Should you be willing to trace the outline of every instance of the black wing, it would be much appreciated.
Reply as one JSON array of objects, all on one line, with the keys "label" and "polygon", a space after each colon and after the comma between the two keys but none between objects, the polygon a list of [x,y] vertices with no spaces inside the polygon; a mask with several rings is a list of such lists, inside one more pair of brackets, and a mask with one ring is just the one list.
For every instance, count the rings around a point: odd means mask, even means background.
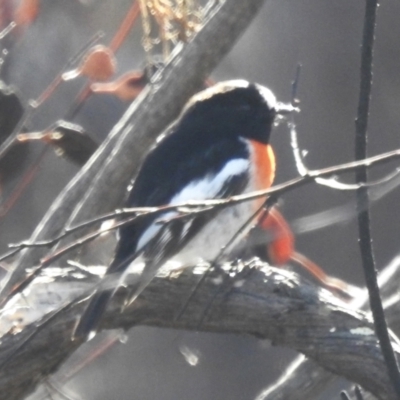
[{"label": "black wing", "polygon": [[[135,181],[126,203],[126,207],[139,207],[168,205],[175,195],[192,182],[217,174],[226,164],[230,160],[235,158],[247,160],[249,156],[248,149],[245,143],[237,138],[223,137],[218,140],[210,134],[183,135],[179,130],[160,142],[147,157]],[[128,257],[137,250],[137,244],[141,236],[146,229],[154,220],[163,218],[159,215],[143,218],[136,224],[122,228],[119,232],[120,238],[115,258],[120,262]],[[247,181],[245,183],[246,176],[241,177],[235,176],[221,188],[220,192],[215,196],[220,198],[240,193]],[[114,272],[114,265],[110,272]]]},{"label": "black wing", "polygon": [[[229,161],[236,159],[248,161],[249,153],[246,143],[236,137],[219,135],[215,137],[211,131],[199,132],[195,129],[187,132],[179,125],[171,135],[167,136],[150,152],[142,166],[127,200],[126,207],[160,206],[169,204],[176,194],[193,182],[217,175]],[[218,211],[196,214],[191,221],[189,229],[185,229],[185,220],[175,219],[164,225],[160,225],[160,229],[142,249],[138,249],[138,244],[145,231],[158,219],[162,219],[163,215],[150,215],[140,219],[137,223],[121,228],[115,257],[108,269],[106,275],[122,276],[132,262],[140,254],[144,257],[145,267],[132,292],[134,300],[154,277],[160,267],[190,241]],[[113,289],[102,289],[95,292],[79,322],[74,334],[77,337],[86,337],[96,329],[109,301],[117,289],[118,285]],[[241,193],[248,183],[248,171],[232,176],[224,182],[213,197],[222,198]]]}]

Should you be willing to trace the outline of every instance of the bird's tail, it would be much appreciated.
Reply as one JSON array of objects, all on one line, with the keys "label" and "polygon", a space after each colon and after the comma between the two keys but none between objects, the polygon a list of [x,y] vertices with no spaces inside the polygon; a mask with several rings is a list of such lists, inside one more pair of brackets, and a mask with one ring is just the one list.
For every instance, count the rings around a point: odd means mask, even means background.
[{"label": "bird's tail", "polygon": [[110,301],[120,285],[122,284],[125,278],[126,271],[129,265],[135,258],[136,254],[134,256],[128,259],[114,258],[100,284],[93,292],[83,313],[76,324],[73,334],[73,339],[80,339],[89,340],[93,338],[97,332],[101,319]]},{"label": "bird's tail", "polygon": [[87,306],[81,317],[79,319],[74,331],[73,336],[74,339],[82,339],[89,340],[95,335],[100,322],[106,308],[113,294],[113,290],[103,290],[101,291],[97,290],[91,297]]},{"label": "bird's tail", "polygon": [[[129,268],[125,268],[125,270],[110,289],[110,281],[107,288],[98,288],[92,295],[85,310],[79,320],[76,326],[72,338],[90,340],[96,333],[103,315],[111,299],[117,290],[119,286],[125,283],[126,275]],[[133,303],[142,292],[150,283],[157,273],[159,265],[151,262],[147,262],[141,274],[137,276],[129,281],[129,290],[126,296],[125,304],[123,304],[122,311],[127,307]],[[115,260],[111,265],[109,269],[113,269],[114,264],[120,266],[123,264]]]}]

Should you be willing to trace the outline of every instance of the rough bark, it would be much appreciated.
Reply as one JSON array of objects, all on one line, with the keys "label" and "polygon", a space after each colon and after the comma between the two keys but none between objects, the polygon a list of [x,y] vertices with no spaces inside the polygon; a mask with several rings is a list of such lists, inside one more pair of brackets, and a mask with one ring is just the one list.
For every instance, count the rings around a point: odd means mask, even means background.
[{"label": "rough bark", "polygon": [[[251,335],[264,339],[269,339],[273,344],[290,347],[304,354],[325,369],[357,383],[380,399],[391,400],[397,398],[393,392],[373,329],[372,320],[364,312],[353,309],[328,292],[317,287],[295,274],[271,268],[258,262],[254,262],[241,270],[234,279],[229,278],[229,284],[217,285],[222,282],[213,275],[202,285],[179,320],[175,319],[200,276],[187,269],[176,278],[159,277],[143,292],[142,296],[122,313],[119,312],[125,289],[120,290],[106,313],[102,325],[102,329],[121,328],[127,329],[139,325]],[[71,340],[71,333],[78,315],[82,312],[86,299],[69,302],[55,313],[49,313],[40,320],[25,327],[21,332],[4,334],[0,346],[0,399],[21,399],[29,393],[47,376],[56,370],[81,343]],[[93,283],[93,279],[86,280],[78,279],[73,274],[64,278],[67,292],[74,289],[86,291]],[[205,308],[217,290],[221,290],[210,311],[199,326]],[[38,287],[48,299],[53,287],[47,283],[45,288],[39,282]],[[53,290],[60,295],[62,282],[58,279]],[[33,285],[31,294],[35,292]]]}]

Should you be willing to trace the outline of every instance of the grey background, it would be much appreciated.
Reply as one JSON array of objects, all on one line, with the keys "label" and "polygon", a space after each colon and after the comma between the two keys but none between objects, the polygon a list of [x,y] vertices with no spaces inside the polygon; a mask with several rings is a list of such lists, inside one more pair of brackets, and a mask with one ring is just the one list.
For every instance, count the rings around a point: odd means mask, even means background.
[{"label": "grey background", "polygon": [[[299,91],[301,113],[296,117],[301,147],[307,151],[306,163],[311,168],[319,168],[353,160],[354,120],[356,113],[359,79],[359,64],[364,2],[340,0],[268,0],[249,29],[212,75],[215,80],[244,78],[270,87],[281,101],[290,101],[290,85],[297,63],[303,63]],[[287,349],[276,348],[250,337],[182,332],[139,327],[131,330],[127,344],[118,344],[81,372],[68,385],[66,390],[74,398],[97,399],[229,399],[234,400],[251,399],[280,374],[295,353]],[[2,75],[4,80],[17,86],[25,99],[36,98],[64,65],[98,29],[106,31],[105,44],[110,38],[125,14],[131,1],[93,0],[84,4],[76,0],[42,0],[42,9],[38,20],[12,44]],[[285,196],[281,201],[281,210],[297,232],[297,248],[332,274],[356,284],[362,284],[362,273],[359,256],[352,192],[340,192],[309,184]],[[370,126],[369,153],[373,155],[399,147],[399,87],[400,49],[398,44],[400,4],[397,0],[386,0],[379,8]],[[27,238],[54,198],[78,169],[48,150],[36,179],[10,213],[0,221],[0,249],[5,251],[7,243]],[[382,269],[398,252],[398,206],[400,191],[394,190],[374,203],[372,210],[372,226],[377,265]],[[95,136],[103,138],[124,110],[125,105],[107,96],[91,97],[76,120]],[[44,105],[29,126],[31,130],[43,129],[64,114],[83,81],[78,80],[60,88],[51,100]],[[271,140],[277,155],[278,171],[276,182],[281,182],[297,175],[286,129],[280,125]],[[120,74],[141,64],[144,58],[140,45],[140,26],[139,22],[117,55]],[[197,366],[190,366],[180,352],[185,346],[200,356]],[[397,166],[393,164],[373,170],[370,177],[379,178]],[[15,179],[3,187],[3,200],[15,184]],[[31,158],[41,150],[41,144],[31,145]],[[315,214],[332,209],[328,219]],[[312,230],[315,220],[325,227]],[[351,183],[352,175],[342,178]],[[334,224],[336,218],[345,220]]]}]

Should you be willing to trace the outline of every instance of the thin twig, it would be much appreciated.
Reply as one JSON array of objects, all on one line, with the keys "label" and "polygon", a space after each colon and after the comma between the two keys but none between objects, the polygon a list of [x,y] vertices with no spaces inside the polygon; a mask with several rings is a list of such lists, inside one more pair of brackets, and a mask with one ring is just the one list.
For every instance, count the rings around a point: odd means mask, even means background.
[{"label": "thin twig", "polygon": [[42,93],[37,99],[31,102],[36,109],[46,101],[50,97],[55,90],[64,80],[62,79],[63,73],[69,70],[78,60],[84,56],[88,49],[98,42],[98,40],[104,36],[104,32],[98,31],[100,32],[95,33],[83,47],[71,58],[67,62],[61,70],[50,84]]},{"label": "thin twig", "polygon": [[54,91],[61,81],[61,77],[62,73],[72,65],[81,56],[83,51],[86,50],[88,45],[96,42],[103,34],[102,32],[97,32],[83,48],[79,50],[77,54],[70,59],[68,61],[61,71],[54,80],[44,91],[37,100],[33,100],[27,103],[24,114],[11,134],[0,146],[0,159],[4,157],[8,152],[13,145],[17,142],[17,136],[21,131],[28,123],[35,113],[38,108]]},{"label": "thin twig", "polygon": [[17,249],[14,249],[1,256],[0,257],[0,262],[1,262],[9,258],[10,258],[20,252],[22,250],[19,248],[15,248]]},{"label": "thin twig", "polygon": [[[375,329],[386,364],[390,378],[397,396],[400,398],[400,374],[390,339],[379,290],[375,265],[372,243],[369,207],[369,196],[367,188],[362,187],[358,189],[356,199],[358,215],[359,243],[364,274],[369,294],[370,303],[374,321]],[[360,86],[359,99],[356,122],[355,155],[355,160],[361,160],[367,158],[367,132],[372,82],[373,50],[378,0],[366,0],[366,4],[361,55]],[[356,170],[356,183],[366,183],[368,179],[367,172],[367,167]]]},{"label": "thin twig", "polygon": [[[138,218],[151,214],[155,214],[173,210],[183,213],[174,218],[184,218],[191,214],[191,209],[195,208],[195,213],[204,212],[208,212],[212,209],[225,207],[252,200],[259,198],[269,197],[271,199],[305,184],[312,182],[316,178],[334,173],[343,173],[359,169],[367,165],[372,165],[381,163],[400,156],[400,150],[395,150],[384,154],[355,162],[348,163],[313,171],[309,171],[308,175],[299,177],[271,188],[235,196],[225,199],[215,199],[200,201],[193,201],[178,205],[174,205],[148,208],[136,208],[121,210],[117,210],[114,215],[110,213],[105,216],[100,216],[98,220],[104,220],[104,218],[114,218],[133,214],[134,216],[115,224],[110,227],[92,232],[80,238],[65,246],[41,260],[40,265],[21,280],[14,285],[8,296],[4,296],[0,304],[5,304],[11,297],[25,289],[40,273],[43,269],[69,252],[82,246],[92,241],[104,233],[115,230],[119,228],[136,222]],[[14,246],[16,252],[26,248],[40,247],[47,246],[48,242],[29,243],[25,242]],[[96,218],[80,225],[83,226],[96,222]]]},{"label": "thin twig", "polygon": [[[303,155],[298,143],[298,137],[295,119],[295,113],[291,113],[288,125],[290,133],[290,140],[296,167],[299,174],[302,176],[309,174],[309,170],[305,164]],[[370,183],[360,182],[355,184],[351,184],[340,182],[334,177],[330,178],[316,178],[316,183],[334,189],[344,191],[353,191],[363,186],[370,187],[379,184],[379,182],[368,182]],[[291,103],[293,107],[296,107],[298,102],[297,95],[301,69],[301,65],[297,64],[295,77],[292,83],[291,94]]]},{"label": "thin twig", "polygon": [[16,24],[13,20],[12,22],[8,24],[8,26],[1,31],[0,32],[0,40],[4,39],[17,25]]},{"label": "thin twig", "polygon": [[[112,39],[109,47],[115,54],[123,43],[134,24],[136,20],[140,13],[138,2],[134,0],[134,1],[122,23]],[[65,119],[73,119],[77,114],[80,110],[84,103],[93,93],[91,89],[91,82],[88,82],[83,88],[74,101],[72,105],[66,115]]]},{"label": "thin twig", "polygon": [[109,46],[112,51],[115,52],[118,50],[126,38],[129,32],[133,26],[136,20],[139,15],[140,11],[139,5],[137,0],[134,0],[133,3],[120,26],[120,27],[114,36]]},{"label": "thin twig", "polygon": [[140,214],[147,215],[151,213],[160,213],[165,211],[164,207],[155,207],[149,208],[144,207],[140,208],[118,209],[111,213],[106,214],[70,228],[66,228],[64,233],[61,234],[52,239],[40,241],[33,242],[25,241],[18,243],[13,244],[9,244],[7,247],[21,250],[26,248],[45,247],[51,247],[55,245],[70,235],[78,231],[100,223],[101,222],[119,218],[122,217],[139,216]]},{"label": "thin twig", "polygon": [[[100,235],[130,224],[138,218],[135,216],[116,224],[109,228],[101,229],[86,235],[80,239],[76,240],[62,248],[47,256],[41,260],[39,266],[35,267],[24,279],[13,287],[9,295],[3,298],[0,304],[4,304],[16,294],[21,292],[40,274],[42,270],[61,258],[62,256],[83,245],[89,243],[99,237]],[[16,250],[21,250],[17,248]]]},{"label": "thin twig", "polygon": [[0,149],[0,159],[4,158],[4,157],[15,143],[17,142],[17,137],[18,135],[29,120],[34,112],[34,108],[31,104],[27,104],[23,116],[15,127],[13,131],[3,143],[1,144]]},{"label": "thin twig", "polygon": [[[320,177],[350,172],[366,166],[372,166],[387,162],[400,157],[400,149],[385,153],[356,162],[352,162],[317,170],[309,170],[307,175],[298,177],[283,183],[264,190],[256,191],[223,199],[213,199],[197,201],[192,201],[180,204],[156,207],[139,207],[118,209],[112,212],[92,219],[65,230],[65,232],[52,239],[43,241],[31,242],[27,241],[9,245],[9,247],[19,251],[26,248],[51,247],[71,234],[83,229],[107,220],[116,219],[123,217],[135,217],[129,220],[130,223],[143,216],[158,214],[170,211],[176,211],[180,214],[174,217],[174,219],[187,217],[195,213],[207,212],[216,208],[229,206],[243,202],[250,201],[259,198],[271,196],[279,196],[302,185],[310,183]],[[128,221],[123,221],[120,223],[108,229],[113,230],[125,225]],[[0,257],[0,261],[16,253],[12,252]],[[98,235],[105,232],[104,228],[92,235]],[[165,223],[170,221],[159,220],[158,223]]]}]

